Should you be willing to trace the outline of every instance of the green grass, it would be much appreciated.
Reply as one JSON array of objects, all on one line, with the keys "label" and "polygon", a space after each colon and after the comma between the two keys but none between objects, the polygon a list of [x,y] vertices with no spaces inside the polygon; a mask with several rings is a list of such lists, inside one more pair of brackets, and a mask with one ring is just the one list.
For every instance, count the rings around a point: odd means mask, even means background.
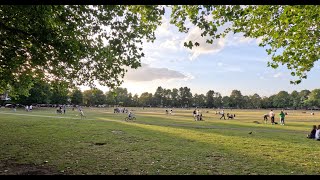
[{"label": "green grass", "polygon": [[[22,164],[32,164],[50,167],[59,172],[63,171],[68,174],[218,174],[320,174],[320,162],[318,158],[320,142],[306,138],[313,124],[320,124],[319,112],[312,116],[308,113],[304,114],[300,111],[288,111],[285,122],[285,126],[267,124],[262,123],[262,115],[269,110],[234,110],[229,112],[236,114],[236,120],[219,120],[220,116],[215,114],[213,109],[206,113],[203,109],[204,121],[193,121],[192,110],[174,109],[174,115],[166,115],[164,109],[150,108],[133,108],[137,118],[136,122],[127,122],[123,120],[126,114],[113,114],[113,109],[84,109],[87,118],[81,120],[76,111],[67,110],[67,115],[55,115],[55,109],[37,109],[32,112],[26,112],[21,109],[14,113],[9,109],[0,108],[0,147],[0,162],[11,161]],[[261,124],[252,123],[258,120]],[[276,109],[275,114],[279,113]]]}]

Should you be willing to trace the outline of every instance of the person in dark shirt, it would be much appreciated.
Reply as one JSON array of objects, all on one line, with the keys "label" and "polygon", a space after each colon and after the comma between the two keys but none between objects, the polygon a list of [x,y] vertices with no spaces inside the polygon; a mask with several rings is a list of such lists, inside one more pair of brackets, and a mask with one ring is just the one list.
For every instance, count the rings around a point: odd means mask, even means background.
[{"label": "person in dark shirt", "polygon": [[317,125],[313,125],[313,128],[311,132],[309,132],[311,133],[307,135],[307,138],[311,139],[315,139],[315,135],[317,127],[315,126]]}]

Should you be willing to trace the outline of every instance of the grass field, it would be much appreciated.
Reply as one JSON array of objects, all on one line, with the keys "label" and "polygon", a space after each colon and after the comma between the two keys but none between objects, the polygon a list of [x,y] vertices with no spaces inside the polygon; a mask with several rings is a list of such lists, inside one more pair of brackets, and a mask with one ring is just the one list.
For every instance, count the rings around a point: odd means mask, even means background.
[{"label": "grass field", "polygon": [[[286,126],[266,124],[263,123],[263,115],[270,110],[226,110],[237,116],[234,120],[219,120],[220,116],[215,114],[215,110],[202,110],[205,121],[193,121],[192,110],[173,109],[173,115],[165,115],[165,109],[149,108],[131,108],[138,119],[133,122],[124,121],[125,114],[114,114],[112,109],[102,108],[84,109],[86,119],[79,119],[78,112],[68,109],[66,114],[55,114],[55,109],[36,109],[29,113],[20,108],[15,113],[10,109],[0,108],[0,174],[138,174],[159,174],[163,175],[184,174],[238,174],[242,175],[251,174],[320,174],[320,141],[307,139],[306,135],[311,131],[312,125],[320,125],[320,112],[315,112],[314,117],[307,112],[289,110],[285,120]],[[279,121],[279,110],[275,110],[277,123]]]}]

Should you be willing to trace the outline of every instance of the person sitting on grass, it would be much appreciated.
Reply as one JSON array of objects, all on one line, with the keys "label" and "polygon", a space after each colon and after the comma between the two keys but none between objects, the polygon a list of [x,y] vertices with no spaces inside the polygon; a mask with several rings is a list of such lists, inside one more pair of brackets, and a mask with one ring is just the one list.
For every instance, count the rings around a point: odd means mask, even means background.
[{"label": "person sitting on grass", "polygon": [[313,125],[313,129],[311,130],[310,134],[307,135],[307,138],[311,139],[315,139],[316,129],[317,131],[316,125]]},{"label": "person sitting on grass", "polygon": [[199,118],[200,121],[204,121],[202,117],[202,113],[200,113]]},{"label": "person sitting on grass", "polygon": [[315,139],[319,141],[320,141],[320,126],[319,124],[315,134]]}]

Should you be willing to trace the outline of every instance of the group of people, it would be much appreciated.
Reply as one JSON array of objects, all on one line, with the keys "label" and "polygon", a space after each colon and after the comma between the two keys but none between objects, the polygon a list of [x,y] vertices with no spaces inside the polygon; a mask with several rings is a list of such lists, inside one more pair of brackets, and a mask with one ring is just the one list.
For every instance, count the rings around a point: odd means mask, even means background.
[{"label": "group of people", "polygon": [[310,134],[307,135],[307,138],[312,139],[314,139],[320,141],[320,125],[318,125],[318,127],[315,125],[313,125],[313,129],[311,130]]},{"label": "group of people", "polygon": [[114,113],[128,113],[129,110],[125,108],[121,108],[117,107],[114,109]]},{"label": "group of people", "polygon": [[57,108],[56,112],[62,114],[62,113],[65,114],[66,112],[66,105],[64,105],[57,107]]},{"label": "group of people", "polygon": [[26,112],[32,111],[33,107],[32,105],[28,106],[27,104],[25,107]]},{"label": "group of people", "polygon": [[195,109],[193,112],[194,120],[197,121],[203,121],[202,114],[199,110],[200,109]]},{"label": "group of people", "polygon": [[166,114],[169,114],[169,112],[171,116],[173,112],[172,108],[171,110],[170,108],[170,112],[167,108],[166,110]]},{"label": "group of people", "polygon": [[[275,122],[275,114],[272,109],[268,114],[264,114],[264,120],[265,124],[267,123],[268,119],[268,117],[270,117],[271,123],[272,125],[277,124],[279,123]],[[288,114],[286,113],[282,110],[281,111],[279,114],[280,120],[280,125],[285,125],[285,116]]]},{"label": "group of people", "polygon": [[[234,119],[236,115],[235,114],[231,114],[227,113],[227,118],[230,119]],[[223,109],[221,112],[218,113],[222,115],[221,116],[220,119],[224,118],[225,121],[226,119],[225,114]],[[217,114],[217,113],[216,112],[216,114]]]}]

